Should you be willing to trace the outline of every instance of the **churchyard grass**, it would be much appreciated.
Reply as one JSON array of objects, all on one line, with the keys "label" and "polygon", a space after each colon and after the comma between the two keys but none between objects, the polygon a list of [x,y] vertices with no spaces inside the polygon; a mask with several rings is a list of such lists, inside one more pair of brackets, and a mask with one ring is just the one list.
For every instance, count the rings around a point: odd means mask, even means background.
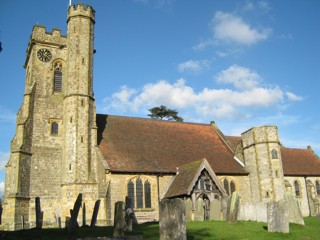
[{"label": "churchyard grass", "polygon": [[[316,240],[320,239],[320,218],[305,218],[305,226],[290,224],[290,234],[274,233],[268,233],[266,223],[248,222],[238,222],[234,224],[229,224],[225,222],[216,221],[198,222],[193,222],[187,223],[187,232],[188,240],[258,240],[256,239],[263,240],[292,239],[299,240]],[[113,227],[97,227],[91,228],[87,227],[78,229],[75,233],[69,234],[63,229],[48,229],[38,230],[34,229],[12,232],[4,232],[0,233],[0,240],[10,239],[11,240],[38,240],[42,239],[49,240],[62,240],[82,238],[87,237],[112,236]],[[144,240],[159,240],[159,223],[145,223],[147,224],[134,225],[132,235],[143,235]]]}]

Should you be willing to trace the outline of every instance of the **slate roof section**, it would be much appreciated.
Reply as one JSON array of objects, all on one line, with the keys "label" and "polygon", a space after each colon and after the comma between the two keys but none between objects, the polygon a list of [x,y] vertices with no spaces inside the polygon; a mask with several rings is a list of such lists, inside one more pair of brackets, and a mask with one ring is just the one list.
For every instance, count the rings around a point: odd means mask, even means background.
[{"label": "slate roof section", "polygon": [[282,148],[281,149],[281,154],[283,165],[284,175],[287,176],[320,176],[320,161],[319,157],[312,151],[313,150],[307,149]]},{"label": "slate roof section", "polygon": [[97,114],[98,138],[98,145],[111,171],[116,172],[155,173],[176,173],[176,167],[200,159],[206,158],[214,172],[217,174],[234,175],[247,175],[244,168],[233,158],[233,153],[213,128],[210,124],[183,123],[150,119],[117,116]]},{"label": "slate roof section", "polygon": [[189,163],[180,166],[179,165],[178,172],[174,178],[165,195],[165,198],[170,198],[188,195],[190,195],[203,169],[207,170],[211,178],[215,183],[219,189],[222,193],[222,194],[226,194],[225,191],[221,185],[220,181],[217,178],[206,159],[201,159],[203,160],[200,160]]}]

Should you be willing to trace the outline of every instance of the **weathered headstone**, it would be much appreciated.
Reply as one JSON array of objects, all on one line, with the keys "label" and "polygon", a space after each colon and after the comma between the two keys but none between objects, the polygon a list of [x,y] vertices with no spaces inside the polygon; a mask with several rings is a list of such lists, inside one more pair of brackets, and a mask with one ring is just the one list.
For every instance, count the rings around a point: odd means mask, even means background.
[{"label": "weathered headstone", "polygon": [[196,201],[195,211],[195,215],[194,217],[195,221],[203,221],[204,219],[204,213],[205,215],[204,208],[204,203],[203,198],[199,197]]},{"label": "weathered headstone", "polygon": [[130,232],[132,231],[132,227],[134,219],[135,218],[131,199],[127,196],[126,195],[125,202],[125,231]]},{"label": "weathered headstone", "polygon": [[58,226],[58,228],[59,228],[63,227],[61,225],[61,215],[60,210],[58,207],[56,210],[56,214],[55,215]]},{"label": "weathered headstone", "polygon": [[304,225],[304,221],[301,209],[301,205],[298,199],[295,198],[292,194],[286,193],[285,196],[286,200],[288,204],[289,214],[289,222],[292,223],[303,225]]},{"label": "weathered headstone", "polygon": [[288,205],[286,200],[285,198],[277,202],[271,200],[268,204],[268,232],[276,232],[289,233],[289,220]]},{"label": "weathered headstone", "polygon": [[176,199],[164,199],[160,201],[159,211],[159,222],[160,240],[187,240],[186,231],[186,223],[185,204],[183,200],[178,198]]},{"label": "weathered headstone", "polygon": [[221,200],[215,199],[214,198],[211,202],[210,207],[210,220],[222,220],[221,217]]},{"label": "weathered headstone", "polygon": [[226,220],[228,220],[230,203],[230,199],[228,195],[223,195],[221,199],[221,206],[222,216],[222,220],[228,221]]},{"label": "weathered headstone", "polygon": [[114,223],[114,227],[113,236],[116,237],[120,237],[124,236],[125,220],[125,204],[123,201],[119,201],[115,203]]},{"label": "weathered headstone", "polygon": [[189,222],[194,220],[192,205],[192,201],[191,198],[189,198],[185,201],[186,211],[186,221]]},{"label": "weathered headstone", "polygon": [[68,231],[69,233],[74,231],[78,228],[78,224],[77,220],[78,216],[82,201],[82,195],[81,192],[78,196],[73,208],[71,215],[70,221],[68,227]]},{"label": "weathered headstone", "polygon": [[98,213],[100,204],[100,200],[97,200],[95,203],[94,209],[91,220],[90,227],[94,227],[96,224]]},{"label": "weathered headstone", "polygon": [[237,222],[239,210],[240,198],[238,193],[234,191],[232,194],[230,202],[229,213],[228,218],[228,222],[232,224]]},{"label": "weathered headstone", "polygon": [[38,229],[42,229],[43,221],[43,211],[42,213],[41,208],[40,197],[36,197],[35,199],[35,203],[36,217],[36,228]]},{"label": "weathered headstone", "polygon": [[85,227],[86,225],[86,205],[87,204],[83,203],[82,212],[82,226]]}]

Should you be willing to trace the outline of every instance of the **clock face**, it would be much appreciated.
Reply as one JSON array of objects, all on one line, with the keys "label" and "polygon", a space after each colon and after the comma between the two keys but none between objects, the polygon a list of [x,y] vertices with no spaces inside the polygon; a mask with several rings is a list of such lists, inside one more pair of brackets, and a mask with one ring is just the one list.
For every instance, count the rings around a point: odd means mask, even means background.
[{"label": "clock face", "polygon": [[51,61],[50,60],[52,56],[51,52],[47,49],[43,48],[41,49],[39,49],[37,53],[38,58],[42,61],[45,62]]}]

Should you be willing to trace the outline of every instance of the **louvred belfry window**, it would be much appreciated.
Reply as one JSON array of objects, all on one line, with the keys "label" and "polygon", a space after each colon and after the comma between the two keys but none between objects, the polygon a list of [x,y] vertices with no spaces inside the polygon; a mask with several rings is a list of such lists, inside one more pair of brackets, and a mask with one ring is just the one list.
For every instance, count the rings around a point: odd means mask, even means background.
[{"label": "louvred belfry window", "polygon": [[62,68],[61,64],[56,63],[58,64],[55,65],[54,72],[54,92],[61,92],[62,90]]}]

